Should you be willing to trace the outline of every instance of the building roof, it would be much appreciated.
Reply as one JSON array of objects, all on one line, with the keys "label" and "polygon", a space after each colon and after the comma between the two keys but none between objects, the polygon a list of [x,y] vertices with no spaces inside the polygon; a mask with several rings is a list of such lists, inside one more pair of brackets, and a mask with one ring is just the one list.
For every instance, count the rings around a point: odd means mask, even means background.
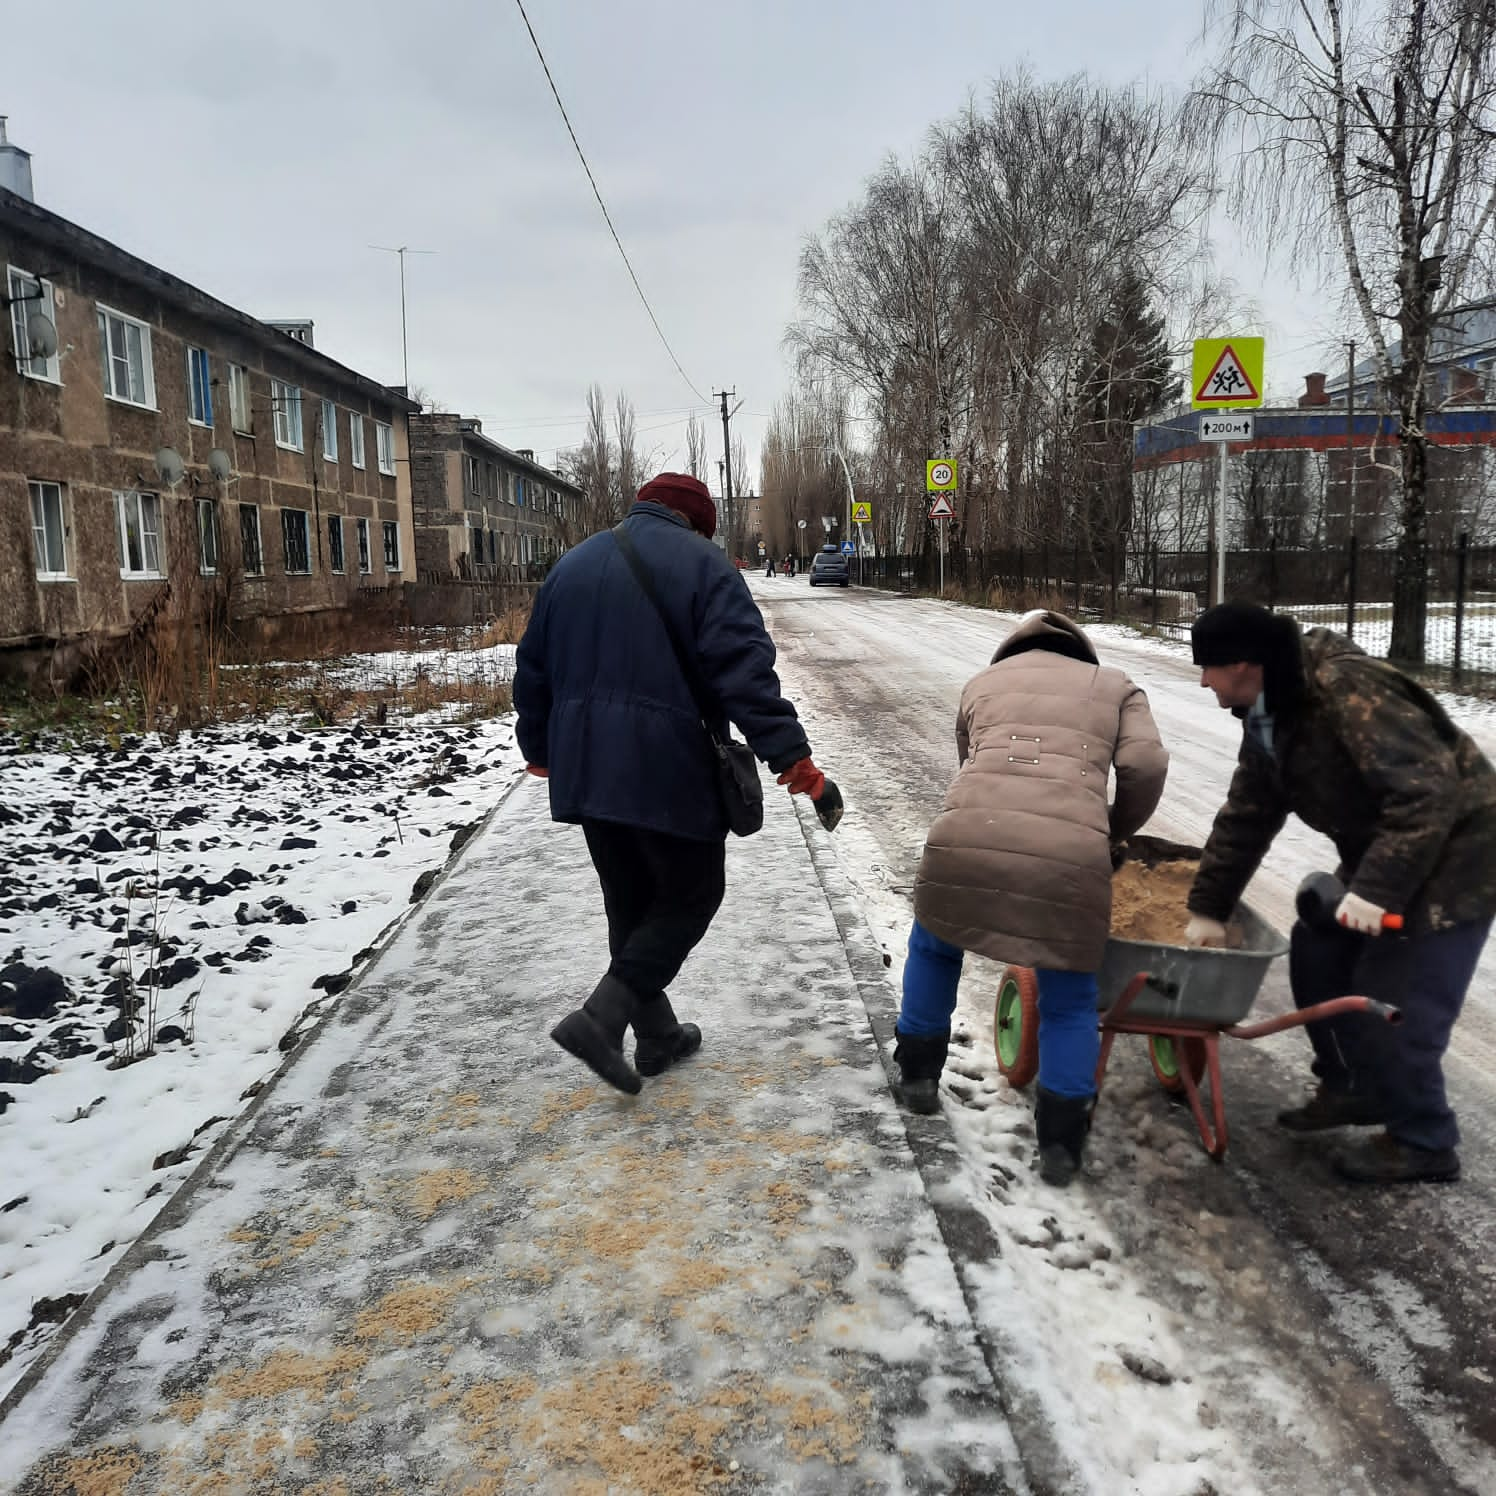
[{"label": "building roof", "polygon": [[513,467],[519,468],[578,495],[584,493],[581,487],[558,473],[485,435],[477,418],[460,417],[460,432],[463,438],[471,441]]},{"label": "building roof", "polygon": [[13,225],[32,239],[75,260],[107,272],[188,313],[225,328],[245,334],[266,345],[292,365],[329,376],[401,411],[412,412],[420,407],[398,391],[362,375],[273,326],[232,307],[175,276],[131,254],[99,236],[13,192],[0,187],[0,225]]}]

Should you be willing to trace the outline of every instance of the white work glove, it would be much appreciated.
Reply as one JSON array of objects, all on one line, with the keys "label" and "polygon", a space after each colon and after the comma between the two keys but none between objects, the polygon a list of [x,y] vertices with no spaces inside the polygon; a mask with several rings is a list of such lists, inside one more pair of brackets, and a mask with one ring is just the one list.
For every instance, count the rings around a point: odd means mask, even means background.
[{"label": "white work glove", "polygon": [[1223,922],[1194,913],[1190,918],[1186,927],[1185,936],[1186,944],[1191,947],[1222,946],[1226,944],[1226,927]]},{"label": "white work glove", "polygon": [[1375,936],[1381,933],[1386,910],[1353,893],[1347,892],[1337,907],[1335,919],[1340,926],[1358,933]]}]

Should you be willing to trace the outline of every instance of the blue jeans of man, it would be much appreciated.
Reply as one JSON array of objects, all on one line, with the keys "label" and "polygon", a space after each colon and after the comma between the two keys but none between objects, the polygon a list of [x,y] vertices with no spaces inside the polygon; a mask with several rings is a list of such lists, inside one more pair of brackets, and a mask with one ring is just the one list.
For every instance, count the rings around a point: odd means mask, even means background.
[{"label": "blue jeans of man", "polygon": [[[1094,1096],[1100,1042],[1097,1018],[1098,993],[1095,974],[1039,968],[1036,972],[1039,990],[1039,1086],[1058,1096],[1076,1098]],[[911,930],[903,979],[903,995],[897,1031],[909,1037],[935,1037],[949,1032],[965,953],[960,948],[941,940],[915,921]]]},{"label": "blue jeans of man", "polygon": [[1487,919],[1413,937],[1367,936],[1341,929],[1317,930],[1299,920],[1291,935],[1290,973],[1294,1002],[1300,1009],[1344,995],[1366,995],[1400,1008],[1404,1020],[1397,1027],[1359,1013],[1307,1024],[1314,1055],[1313,1070],[1327,1088],[1367,1095],[1380,1105],[1388,1133],[1402,1143],[1429,1149],[1455,1148],[1459,1140],[1458,1124],[1446,1098],[1442,1060],[1492,923]]}]

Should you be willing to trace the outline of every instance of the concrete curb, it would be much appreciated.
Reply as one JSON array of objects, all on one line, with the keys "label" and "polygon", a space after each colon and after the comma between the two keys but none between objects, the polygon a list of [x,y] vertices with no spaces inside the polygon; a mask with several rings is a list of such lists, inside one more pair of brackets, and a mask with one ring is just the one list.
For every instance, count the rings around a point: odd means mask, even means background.
[{"label": "concrete curb", "polygon": [[141,1266],[166,1255],[155,1246],[156,1239],[185,1220],[195,1196],[227,1157],[236,1151],[277,1088],[327,1023],[358,995],[358,991],[396,939],[427,904],[527,777],[520,771],[458,849],[445,860],[430,888],[391,923],[372,949],[373,953],[346,988],[325,1004],[312,1026],[298,1033],[297,1042],[246,1105],[228,1125],[149,1223],[0,1402],[0,1429],[79,1331],[89,1324],[116,1284],[131,1275]]},{"label": "concrete curb", "polygon": [[[911,1151],[956,1275],[1000,1404],[1008,1420],[1033,1496],[1084,1496],[1088,1487],[1054,1436],[1045,1407],[1022,1384],[1008,1340],[979,1309],[979,1292],[970,1270],[1002,1254],[1001,1244],[980,1212],[959,1200],[951,1183],[961,1163],[959,1149],[943,1112],[927,1118],[898,1108]],[[882,954],[831,845],[820,832],[813,808],[797,798],[794,802],[813,865],[842,939],[848,964],[866,1010],[891,1090],[898,1075],[893,1059],[897,1005],[886,977]]]}]

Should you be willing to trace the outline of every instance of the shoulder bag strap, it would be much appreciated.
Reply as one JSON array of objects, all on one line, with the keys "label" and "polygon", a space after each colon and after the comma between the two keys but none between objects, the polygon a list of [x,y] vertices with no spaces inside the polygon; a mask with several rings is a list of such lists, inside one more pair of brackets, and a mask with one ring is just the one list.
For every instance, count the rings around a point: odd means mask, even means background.
[{"label": "shoulder bag strap", "polygon": [[612,531],[616,543],[637,582],[654,608],[666,632],[703,724],[715,741],[718,735],[712,725],[714,715],[709,704],[713,701],[682,640],[662,602],[652,578],[631,538],[620,523]]}]

